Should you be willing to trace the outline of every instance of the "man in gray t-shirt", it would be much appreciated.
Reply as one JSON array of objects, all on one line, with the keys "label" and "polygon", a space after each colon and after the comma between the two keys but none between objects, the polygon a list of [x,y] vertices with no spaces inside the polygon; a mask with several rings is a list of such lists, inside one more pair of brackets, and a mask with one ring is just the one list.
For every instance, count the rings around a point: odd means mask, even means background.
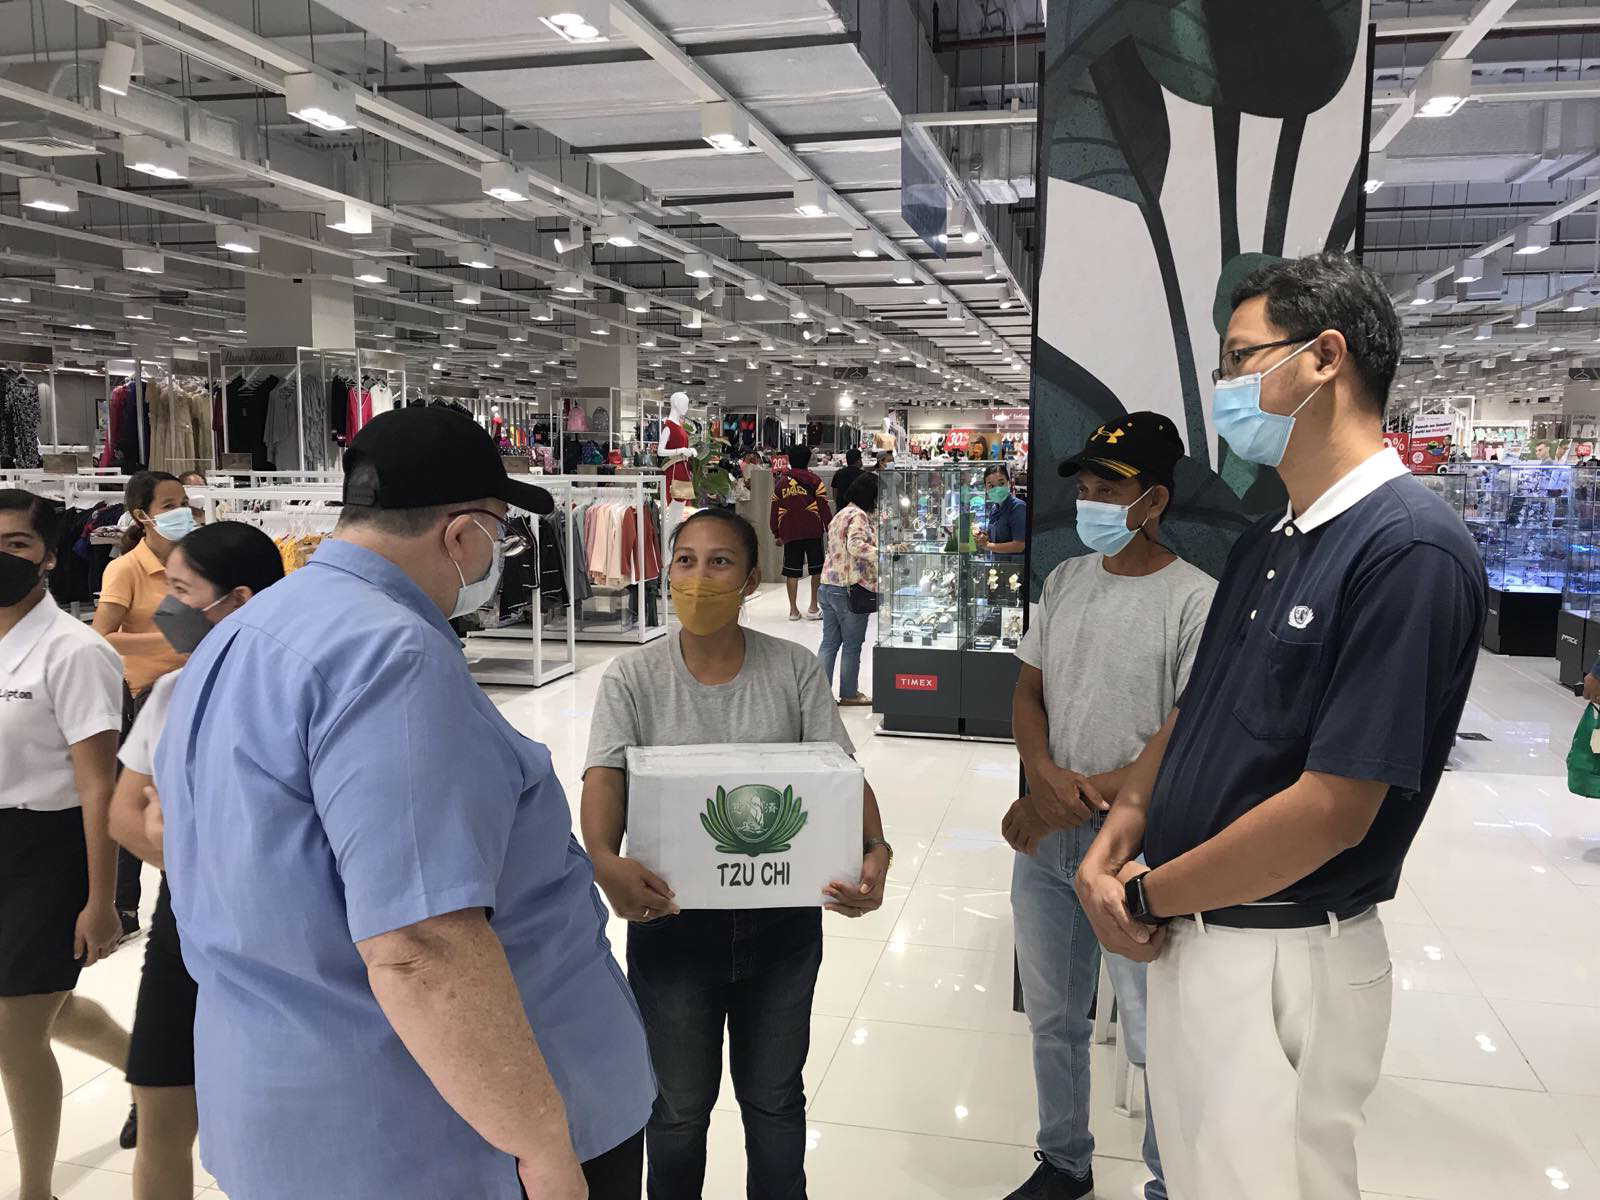
[{"label": "man in gray t-shirt", "polygon": [[[1014,732],[1030,790],[1008,813],[1001,829],[1017,853],[1012,888],[1018,966],[1032,1034],[1040,1116],[1038,1168],[1009,1200],[1075,1200],[1092,1192],[1089,1047],[1100,947],[1074,892],[1075,873],[1129,767],[1172,710],[1187,680],[1216,585],[1208,575],[1173,555],[1159,540],[1159,519],[1170,501],[1173,473],[1184,449],[1172,421],[1155,413],[1135,413],[1097,429],[1083,452],[1062,465],[1061,474],[1078,476],[1078,534],[1093,553],[1063,562],[1046,580],[1040,603],[1017,653],[1022,665],[1013,704]],[[1107,956],[1118,1004],[1120,1035],[1131,1062],[1144,1066],[1145,967],[1124,958]],[[1155,1177],[1146,1187],[1146,1200],[1166,1200],[1155,1132],[1147,1117],[1144,1159]]]}]

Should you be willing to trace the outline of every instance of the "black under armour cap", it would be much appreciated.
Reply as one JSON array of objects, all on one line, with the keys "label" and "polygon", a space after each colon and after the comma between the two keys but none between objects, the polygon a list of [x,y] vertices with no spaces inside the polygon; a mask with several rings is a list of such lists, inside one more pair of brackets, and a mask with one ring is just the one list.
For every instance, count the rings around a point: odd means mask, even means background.
[{"label": "black under armour cap", "polygon": [[[345,482],[344,504],[390,509],[410,509],[462,503],[487,498],[500,499],[511,507],[542,515],[554,511],[552,495],[538,486],[513,480],[507,473],[493,438],[468,415],[443,407],[407,407],[380,414],[365,425],[352,440],[344,456]],[[376,469],[378,486],[352,488],[348,480],[353,467],[365,464]]]},{"label": "black under armour cap", "polygon": [[1085,469],[1104,478],[1130,478],[1139,474],[1171,488],[1176,466],[1186,451],[1174,421],[1160,414],[1146,411],[1133,413],[1101,425],[1090,436],[1083,451],[1062,463],[1058,471],[1065,478]]}]

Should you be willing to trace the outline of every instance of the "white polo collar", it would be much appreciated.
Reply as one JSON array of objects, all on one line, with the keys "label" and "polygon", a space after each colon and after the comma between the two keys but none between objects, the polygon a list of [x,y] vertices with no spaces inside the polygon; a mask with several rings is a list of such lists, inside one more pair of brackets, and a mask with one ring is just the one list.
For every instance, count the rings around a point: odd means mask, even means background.
[{"label": "white polo collar", "polygon": [[1386,483],[1410,473],[1395,450],[1386,446],[1343,476],[1312,503],[1303,515],[1295,517],[1292,500],[1283,517],[1273,528],[1273,532],[1279,532],[1291,521],[1298,532],[1309,532],[1339,516]]},{"label": "white polo collar", "polygon": [[0,671],[13,672],[18,670],[28,655],[54,624],[61,612],[48,592],[31,611],[0,640]]}]

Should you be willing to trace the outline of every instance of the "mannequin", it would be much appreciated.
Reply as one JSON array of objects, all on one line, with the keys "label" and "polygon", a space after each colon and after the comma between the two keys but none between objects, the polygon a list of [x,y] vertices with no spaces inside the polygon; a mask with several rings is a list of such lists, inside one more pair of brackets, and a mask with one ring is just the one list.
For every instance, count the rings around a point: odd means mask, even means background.
[{"label": "mannequin", "polygon": [[668,482],[669,504],[666,516],[668,536],[683,519],[687,501],[693,498],[692,485],[692,474],[688,463],[696,454],[690,447],[685,422],[690,400],[686,392],[679,391],[672,394],[669,403],[669,415],[662,422],[658,453],[666,472]]},{"label": "mannequin", "polygon": [[500,407],[496,404],[492,404],[490,411],[489,431],[498,447],[502,439],[504,430],[504,422]]}]

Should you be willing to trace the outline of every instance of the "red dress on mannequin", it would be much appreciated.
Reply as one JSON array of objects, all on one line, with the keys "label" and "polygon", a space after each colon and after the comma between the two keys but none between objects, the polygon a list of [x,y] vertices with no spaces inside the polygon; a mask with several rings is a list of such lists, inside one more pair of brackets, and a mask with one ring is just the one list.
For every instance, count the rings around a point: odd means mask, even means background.
[{"label": "red dress on mannequin", "polygon": [[[667,432],[666,450],[688,449],[690,444],[685,428],[678,422],[668,420],[663,424]],[[692,473],[687,461],[680,460],[675,462],[666,469],[666,476],[669,486],[669,500],[674,483],[692,484]]]}]

